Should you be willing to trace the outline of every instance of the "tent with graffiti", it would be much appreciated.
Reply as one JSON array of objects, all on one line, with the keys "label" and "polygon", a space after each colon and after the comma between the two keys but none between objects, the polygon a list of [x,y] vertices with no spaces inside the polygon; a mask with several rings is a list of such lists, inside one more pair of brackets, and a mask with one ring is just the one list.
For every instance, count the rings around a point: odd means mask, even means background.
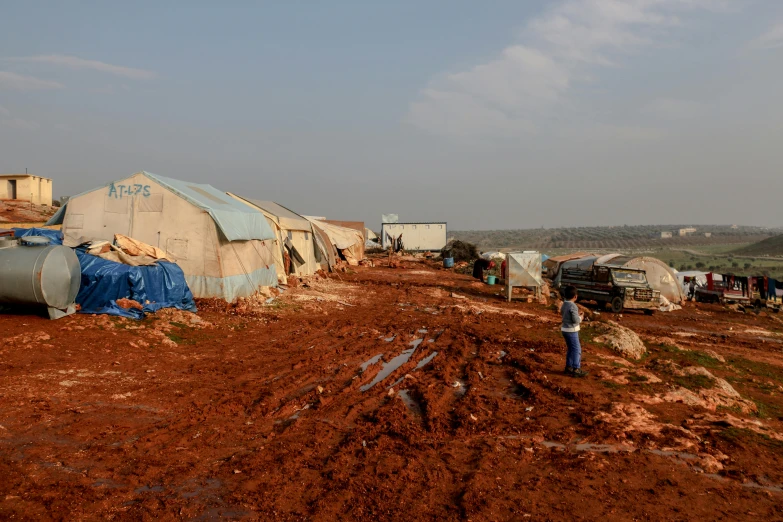
[{"label": "tent with graffiti", "polygon": [[74,247],[89,241],[102,240],[113,241],[116,233],[127,236],[161,249],[182,268],[187,282],[194,296],[200,298],[222,298],[228,301],[255,294],[261,287],[277,286],[274,247],[275,235],[261,212],[239,202],[210,185],[176,180],[146,172],[138,172],[129,177],[72,197],[49,221],[48,225],[62,224],[65,245]]}]

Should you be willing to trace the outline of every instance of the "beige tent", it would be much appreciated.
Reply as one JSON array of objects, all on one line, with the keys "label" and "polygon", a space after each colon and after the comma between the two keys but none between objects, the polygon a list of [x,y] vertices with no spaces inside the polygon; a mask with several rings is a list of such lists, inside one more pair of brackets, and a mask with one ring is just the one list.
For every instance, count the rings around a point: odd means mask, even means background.
[{"label": "beige tent", "polygon": [[542,265],[547,271],[547,277],[554,278],[558,273],[560,265],[565,262],[593,255],[583,252],[577,252],[575,253],[550,257],[544,261]]},{"label": "beige tent", "polygon": [[193,295],[200,298],[215,297],[233,301],[237,298],[253,295],[262,287],[277,286],[274,246],[275,235],[262,213],[238,202],[209,185],[192,183],[167,178],[146,172],[139,172],[129,177],[73,197],[49,221],[49,225],[62,224],[65,244],[75,246],[87,240],[113,241],[116,233],[127,236],[162,250],[182,268]]},{"label": "beige tent", "polygon": [[[233,198],[262,212],[275,232],[277,246],[275,253],[278,279],[283,283],[287,283],[287,275],[295,275],[301,277],[311,276],[322,267],[318,260],[319,256],[319,250],[316,245],[313,230],[313,225],[308,220],[280,204],[270,201],[264,201],[241,197],[231,193],[226,193]],[[286,238],[305,262],[301,263],[295,256],[291,256],[291,274],[286,274],[283,259],[283,253],[286,249]]]},{"label": "beige tent", "polygon": [[340,257],[345,259],[349,265],[356,266],[360,260],[364,258],[364,237],[363,233],[356,230],[335,225],[308,217],[307,219],[327,235],[332,245],[336,248],[340,255]]},{"label": "beige tent", "polygon": [[655,258],[639,256],[639,257],[616,254],[608,254],[600,257],[594,262],[597,264],[607,264],[637,269],[645,270],[648,282],[652,288],[661,292],[661,296],[666,297],[671,303],[680,304],[685,300],[685,296],[675,274],[671,268],[661,261]]}]

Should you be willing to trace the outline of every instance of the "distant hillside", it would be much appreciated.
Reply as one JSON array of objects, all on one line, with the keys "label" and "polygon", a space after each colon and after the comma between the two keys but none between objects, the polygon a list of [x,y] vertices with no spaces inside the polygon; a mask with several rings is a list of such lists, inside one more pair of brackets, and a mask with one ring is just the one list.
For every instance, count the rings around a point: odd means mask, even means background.
[{"label": "distant hillside", "polygon": [[775,256],[783,256],[783,235],[779,235],[757,242],[734,252],[739,255],[755,255],[760,256],[764,255]]},{"label": "distant hillside", "polygon": [[[452,231],[451,235],[455,238],[475,244],[482,250],[507,248],[518,249],[554,249],[558,248],[597,249],[617,249],[662,246],[680,247],[697,245],[754,243],[768,238],[773,235],[780,234],[783,230],[741,226],[737,227],[726,225],[707,225],[695,226],[696,232],[683,237],[676,235],[679,229],[688,228],[688,225],[645,225],[640,226],[590,227],[576,227],[572,228],[470,231]],[[661,232],[673,232],[673,238],[661,238]]]}]

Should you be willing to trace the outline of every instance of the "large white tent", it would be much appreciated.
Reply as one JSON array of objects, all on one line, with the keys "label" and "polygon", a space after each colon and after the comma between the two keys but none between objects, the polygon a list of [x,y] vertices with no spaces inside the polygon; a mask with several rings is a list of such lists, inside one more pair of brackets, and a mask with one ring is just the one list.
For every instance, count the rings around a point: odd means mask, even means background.
[{"label": "large white tent", "polygon": [[[278,245],[275,252],[278,278],[281,282],[286,283],[288,275],[305,276],[311,276],[322,267],[318,259],[322,257],[315,241],[312,223],[300,215],[285,207],[275,202],[246,198],[230,193],[226,193],[230,196],[243,203],[261,211],[275,232]],[[291,260],[291,272],[286,274],[282,254],[287,251]],[[300,256],[300,260],[294,255],[294,250]]]},{"label": "large white tent", "polygon": [[620,266],[637,269],[645,270],[648,282],[653,289],[660,291],[662,296],[666,297],[671,303],[680,304],[685,300],[685,295],[679,282],[675,274],[671,268],[661,261],[655,258],[643,256],[633,256],[618,254],[609,254],[598,257],[595,262],[597,264],[607,264]]},{"label": "large white tent", "polygon": [[353,229],[339,226],[320,220],[311,217],[307,217],[307,219],[326,234],[331,243],[337,250],[342,258],[344,258],[349,265],[356,266],[360,260],[364,259],[364,252],[365,242],[363,233]]},{"label": "large white tent", "polygon": [[89,240],[113,240],[115,234],[122,234],[161,249],[182,268],[194,297],[215,297],[233,301],[237,298],[253,295],[262,287],[277,285],[274,246],[275,235],[261,212],[239,202],[211,186],[176,180],[141,171],[123,179],[73,197],[53,216],[48,225],[61,224],[66,244],[73,246]]}]

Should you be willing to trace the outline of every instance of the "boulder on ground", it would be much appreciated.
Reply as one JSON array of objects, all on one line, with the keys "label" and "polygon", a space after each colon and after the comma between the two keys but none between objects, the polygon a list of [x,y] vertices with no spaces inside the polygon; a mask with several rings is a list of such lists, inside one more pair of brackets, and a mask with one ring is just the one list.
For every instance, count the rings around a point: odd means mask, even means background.
[{"label": "boulder on ground", "polygon": [[640,359],[646,351],[645,345],[636,333],[629,329],[620,325],[613,321],[608,321],[605,323],[596,323],[596,330],[602,334],[594,339],[597,342],[606,344],[625,358]]}]

